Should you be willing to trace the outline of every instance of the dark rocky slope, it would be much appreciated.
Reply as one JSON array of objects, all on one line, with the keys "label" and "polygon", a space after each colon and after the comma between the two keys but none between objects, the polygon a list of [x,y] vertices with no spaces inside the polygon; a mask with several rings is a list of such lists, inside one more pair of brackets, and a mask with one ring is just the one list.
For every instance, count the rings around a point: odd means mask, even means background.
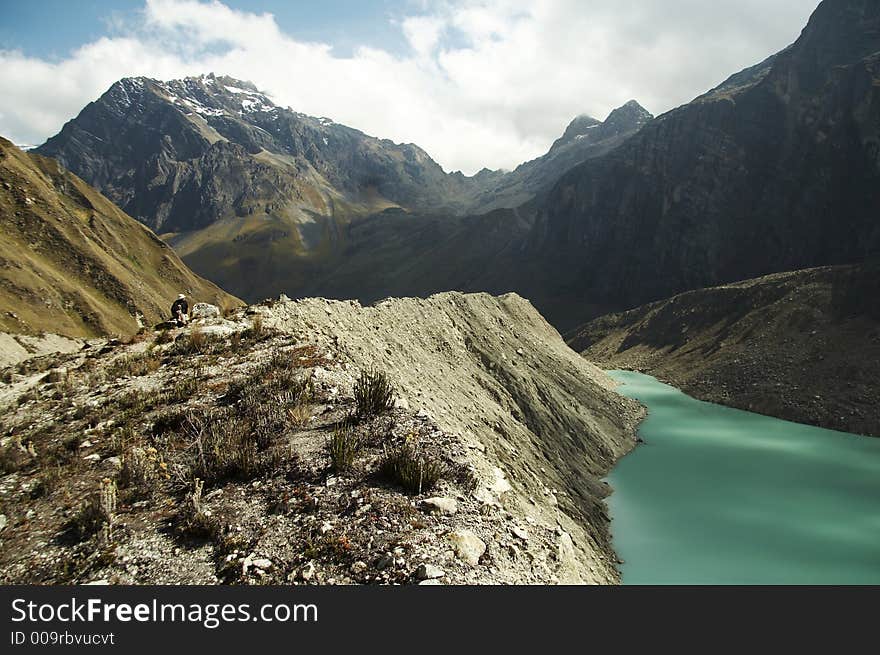
[{"label": "dark rocky slope", "polygon": [[698,398],[800,422],[880,437],[880,407],[876,404],[880,364],[880,263],[866,265],[827,267],[778,274],[717,287],[692,291],[629,311],[598,318],[577,330],[569,339],[570,346],[603,367],[637,369],[669,381]]},{"label": "dark rocky slope", "polygon": [[710,93],[649,123],[635,136],[605,156],[567,172],[540,207],[528,246],[555,282],[554,288],[576,302],[588,302],[611,309],[629,307],[685,290],[784,270],[861,261],[880,252],[880,4],[873,0],[827,0],[818,7],[795,44],[764,63],[735,76]]},{"label": "dark rocky slope", "polygon": [[41,154],[54,157],[107,195],[133,216],[159,232],[185,232],[203,228],[221,219],[254,215],[303,220],[313,214],[345,217],[393,204],[441,208],[456,207],[457,199],[469,186],[464,177],[448,175],[419,147],[377,139],[325,118],[311,117],[277,106],[248,82],[208,75],[166,82],[145,78],[124,78],[65,125],[61,132],[36,149]]},{"label": "dark rocky slope", "polygon": [[138,315],[146,323],[156,323],[168,314],[171,301],[182,291],[195,300],[231,307],[241,302],[190,271],[163,241],[52,159],[24,153],[7,140],[0,138],[0,329],[16,333],[52,332],[69,336],[130,335],[138,330]]}]

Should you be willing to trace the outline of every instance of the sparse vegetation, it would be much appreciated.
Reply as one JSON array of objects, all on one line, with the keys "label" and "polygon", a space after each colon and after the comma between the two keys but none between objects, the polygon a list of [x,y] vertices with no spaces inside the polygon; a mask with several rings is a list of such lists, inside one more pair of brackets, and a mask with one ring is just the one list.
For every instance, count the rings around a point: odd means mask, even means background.
[{"label": "sparse vegetation", "polygon": [[109,541],[117,502],[117,494],[116,483],[109,479],[103,479],[100,483],[99,490],[81,503],[76,513],[67,525],[68,532],[78,541],[83,541],[101,532],[102,539]]},{"label": "sparse vegetation", "polygon": [[177,514],[176,530],[179,535],[191,538],[212,540],[217,539],[221,536],[223,527],[221,522],[209,512],[203,509],[201,499],[204,486],[204,481],[196,477],[193,482],[193,490]]},{"label": "sparse vegetation", "polygon": [[354,395],[358,414],[362,416],[372,416],[381,414],[393,408],[394,404],[394,390],[387,376],[383,371],[373,370],[362,371],[354,387]]},{"label": "sparse vegetation", "polygon": [[165,466],[156,448],[152,447],[143,447],[134,446],[127,449],[121,457],[121,466],[117,478],[119,487],[127,491],[129,499],[144,498],[150,497],[155,490],[154,485],[158,471],[162,470]]},{"label": "sparse vegetation", "polygon": [[171,357],[180,356],[186,357],[189,356],[204,355],[224,352],[228,348],[225,337],[219,335],[206,333],[200,327],[195,326],[188,332],[180,334],[166,353]]},{"label": "sparse vegetation", "polygon": [[0,469],[4,474],[16,472],[31,461],[31,457],[26,447],[22,444],[20,436],[14,436],[0,451]]},{"label": "sparse vegetation", "polygon": [[333,470],[340,473],[350,470],[356,458],[362,449],[363,445],[362,440],[351,423],[346,421],[335,428],[328,440],[327,445]]},{"label": "sparse vegetation", "polygon": [[444,463],[422,452],[415,444],[406,443],[385,453],[380,464],[380,473],[387,479],[399,485],[409,492],[415,494],[420,494],[434,488],[439,481],[447,476],[448,470]]},{"label": "sparse vegetation", "polygon": [[143,376],[158,370],[161,365],[161,359],[156,355],[150,352],[134,355],[127,355],[117,359],[105,369],[106,377],[110,380],[125,376]]},{"label": "sparse vegetation", "polygon": [[254,421],[241,416],[230,410],[221,408],[213,411],[188,415],[184,428],[184,433],[189,441],[187,464],[194,475],[209,483],[213,483],[231,478],[250,479],[263,474],[268,474],[278,469],[282,461],[281,453],[271,448],[271,434],[263,430],[256,430]]}]

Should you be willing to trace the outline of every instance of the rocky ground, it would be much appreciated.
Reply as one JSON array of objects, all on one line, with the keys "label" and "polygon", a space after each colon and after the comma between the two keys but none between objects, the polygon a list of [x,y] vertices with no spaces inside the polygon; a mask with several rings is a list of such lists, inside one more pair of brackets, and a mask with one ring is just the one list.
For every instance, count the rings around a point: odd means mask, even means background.
[{"label": "rocky ground", "polygon": [[566,347],[559,336],[523,298],[448,293],[426,299],[387,300],[375,307],[316,299],[294,302],[285,299],[198,320],[184,330],[147,331],[129,341],[87,341],[79,351],[30,358],[2,370],[0,430],[0,582],[63,584],[99,583],[146,584],[280,583],[285,584],[413,583],[440,584],[614,583],[618,579],[603,498],[609,491],[600,478],[631,446],[640,407],[612,392],[609,379]]},{"label": "rocky ground", "polygon": [[643,371],[671,383],[697,398],[803,423],[860,434],[880,436],[880,406],[876,403],[880,365],[880,269],[876,264],[853,266],[825,267],[772,275],[729,285],[693,291],[623,313],[604,316],[580,328],[569,340],[570,346],[604,368],[622,368]]}]

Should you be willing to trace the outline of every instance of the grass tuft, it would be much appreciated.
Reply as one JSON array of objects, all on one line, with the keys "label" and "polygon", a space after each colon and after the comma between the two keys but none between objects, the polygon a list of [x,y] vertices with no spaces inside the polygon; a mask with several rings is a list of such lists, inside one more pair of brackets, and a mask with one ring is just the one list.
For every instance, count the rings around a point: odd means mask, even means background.
[{"label": "grass tuft", "polygon": [[363,416],[375,416],[388,411],[394,407],[394,390],[385,372],[374,370],[368,371],[362,371],[354,387],[354,394],[358,415]]}]

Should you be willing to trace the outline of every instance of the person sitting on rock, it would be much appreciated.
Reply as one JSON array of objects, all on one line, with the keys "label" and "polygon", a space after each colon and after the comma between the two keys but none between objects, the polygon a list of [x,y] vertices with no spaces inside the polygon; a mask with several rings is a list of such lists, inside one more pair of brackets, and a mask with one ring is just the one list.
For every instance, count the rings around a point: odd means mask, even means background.
[{"label": "person sitting on rock", "polygon": [[172,320],[176,323],[178,327],[182,327],[187,324],[189,317],[189,308],[188,303],[184,294],[179,294],[177,299],[174,302],[171,307]]}]

